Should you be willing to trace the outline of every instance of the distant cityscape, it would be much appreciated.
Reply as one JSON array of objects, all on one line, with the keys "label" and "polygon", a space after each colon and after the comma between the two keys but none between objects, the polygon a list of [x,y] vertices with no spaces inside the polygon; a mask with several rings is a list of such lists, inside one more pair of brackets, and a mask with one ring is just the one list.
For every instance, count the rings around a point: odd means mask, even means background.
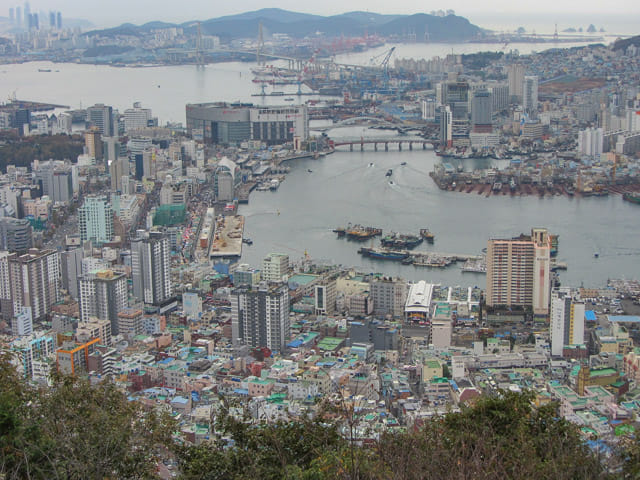
[{"label": "distant cityscape", "polygon": [[[481,397],[498,397],[507,392],[532,392],[535,406],[554,404],[557,417],[578,425],[583,439],[614,449],[622,436],[637,430],[640,407],[640,281],[617,274],[601,285],[588,276],[572,286],[564,283],[562,272],[573,267],[561,254],[576,248],[546,224],[480,239],[483,251],[451,253],[440,232],[422,225],[409,233],[355,218],[349,224],[315,225],[321,242],[353,246],[353,265],[318,261],[300,244],[270,251],[257,263],[246,262],[244,254],[264,240],[246,232],[256,219],[243,212],[268,194],[283,195],[282,186],[318,174],[316,165],[351,155],[358,182],[371,181],[362,173],[390,151],[424,153],[420,160],[435,162],[425,179],[447,209],[452,198],[473,195],[483,210],[492,208],[486,198],[513,205],[510,215],[519,216],[527,195],[555,202],[611,202],[611,228],[633,231],[637,222],[623,225],[625,211],[640,208],[640,37],[564,49],[559,33],[541,41],[555,48],[524,56],[515,50],[424,58],[400,58],[400,42],[429,43],[436,29],[385,35],[296,37],[259,30],[240,40],[203,32],[203,25],[150,28],[144,36],[105,31],[88,33],[65,29],[61,12],[32,12],[27,2],[8,11],[15,35],[0,47],[0,58],[8,69],[29,59],[114,65],[203,65],[232,59],[249,61],[255,102],[232,101],[216,82],[209,102],[184,104],[184,123],[159,120],[155,105],[97,103],[81,109],[13,95],[0,109],[0,342],[25,382],[50,387],[54,372],[114,384],[131,399],[176,417],[180,442],[198,445],[217,435],[213,411],[223,396],[246,408],[246,422],[260,424],[318,414],[321,398],[348,398],[359,414],[351,434],[364,446],[399,427],[410,430],[437,416],[460,411]],[[336,61],[335,54],[383,47],[368,65]],[[414,167],[409,159],[376,175],[377,186],[397,186],[399,172]],[[454,268],[473,275],[475,286],[446,285],[437,275]],[[388,265],[425,272],[416,282],[384,271]],[[46,83],[64,63],[53,63],[29,74]],[[278,223],[284,207],[268,214],[274,229],[299,229],[299,225]],[[454,11],[434,11],[428,16],[438,22],[458,22]],[[379,263],[381,272],[354,267],[360,257]],[[466,23],[465,41],[488,40]],[[607,261],[597,249],[587,255],[603,269]],[[628,262],[637,264],[640,251],[628,249]],[[148,70],[155,90],[161,86],[153,68]],[[330,189],[330,178],[309,188]],[[491,34],[488,41],[512,41]],[[293,199],[285,208],[300,209]]]}]

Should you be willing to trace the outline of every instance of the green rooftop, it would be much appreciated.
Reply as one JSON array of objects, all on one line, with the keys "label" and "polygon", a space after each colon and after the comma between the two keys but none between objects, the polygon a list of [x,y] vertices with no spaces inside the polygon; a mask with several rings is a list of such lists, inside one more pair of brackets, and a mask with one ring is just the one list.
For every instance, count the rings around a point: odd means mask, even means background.
[{"label": "green rooftop", "polygon": [[325,337],[317,345],[319,349],[333,351],[337,349],[341,343],[343,343],[344,339],[333,337]]},{"label": "green rooftop", "polygon": [[591,369],[590,372],[590,378],[596,378],[606,376],[617,375],[618,373],[617,369],[611,368],[603,368],[599,369]]},{"label": "green rooftop", "polygon": [[306,274],[297,274],[290,277],[289,278],[289,283],[293,282],[298,284],[301,286],[305,286],[312,282],[319,277],[318,275]]}]

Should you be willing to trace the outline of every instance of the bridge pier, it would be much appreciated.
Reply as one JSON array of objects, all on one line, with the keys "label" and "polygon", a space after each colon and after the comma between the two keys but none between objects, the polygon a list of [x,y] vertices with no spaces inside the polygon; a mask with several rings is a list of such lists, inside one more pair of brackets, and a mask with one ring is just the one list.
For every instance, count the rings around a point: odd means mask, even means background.
[{"label": "bridge pier", "polygon": [[349,145],[351,153],[353,150],[353,143],[351,143]]},{"label": "bridge pier", "polygon": [[360,147],[361,147],[361,151],[364,151],[364,144],[365,143],[361,142]]},{"label": "bridge pier", "polygon": [[385,151],[389,152],[388,151],[388,142],[386,142],[384,143],[385,147]]},{"label": "bridge pier", "polygon": [[377,142],[374,142],[374,151],[378,152],[376,151],[378,151],[378,147]]},{"label": "bridge pier", "polygon": [[402,151],[402,142],[398,142],[398,145],[399,151]]},{"label": "bridge pier", "polygon": [[409,150],[412,151],[412,148],[413,142],[409,142]]}]

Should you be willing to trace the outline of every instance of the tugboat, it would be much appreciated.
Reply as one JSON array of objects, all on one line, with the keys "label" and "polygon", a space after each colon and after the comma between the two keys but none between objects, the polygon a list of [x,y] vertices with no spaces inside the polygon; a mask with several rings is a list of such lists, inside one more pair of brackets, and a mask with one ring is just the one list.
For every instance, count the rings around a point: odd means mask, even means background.
[{"label": "tugboat", "polygon": [[434,234],[429,231],[429,229],[425,228],[424,229],[420,229],[420,233],[421,237],[427,241],[428,243],[433,244],[434,242]]},{"label": "tugboat", "polygon": [[385,176],[389,177],[390,176],[391,176],[393,172],[392,173],[392,169],[390,169],[386,172]]},{"label": "tugboat", "polygon": [[249,238],[243,238],[242,242],[247,245],[252,245],[253,243],[253,241]]}]

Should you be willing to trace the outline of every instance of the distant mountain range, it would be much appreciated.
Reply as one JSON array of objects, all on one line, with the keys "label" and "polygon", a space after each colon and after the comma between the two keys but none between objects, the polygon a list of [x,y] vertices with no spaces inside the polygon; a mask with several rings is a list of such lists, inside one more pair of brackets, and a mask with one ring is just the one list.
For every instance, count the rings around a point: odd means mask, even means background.
[{"label": "distant mountain range", "polygon": [[[331,37],[343,35],[347,37],[377,34],[384,36],[414,34],[417,41],[424,41],[426,31],[430,41],[438,42],[470,40],[482,36],[484,30],[470,23],[466,18],[453,15],[442,17],[427,14],[401,15],[384,15],[375,13],[356,11],[328,17],[295,12],[274,8],[266,8],[260,10],[200,21],[202,34],[215,35],[227,40],[242,38],[257,37],[259,24],[262,23],[265,36],[275,33],[287,34],[293,37],[299,38],[320,33]],[[174,24],[162,22],[151,22],[138,26],[129,23],[105,30],[95,30],[86,34],[117,35],[129,35],[140,36],[154,29],[174,27],[181,27],[189,31],[195,31],[198,21],[192,21],[181,24]]]}]

